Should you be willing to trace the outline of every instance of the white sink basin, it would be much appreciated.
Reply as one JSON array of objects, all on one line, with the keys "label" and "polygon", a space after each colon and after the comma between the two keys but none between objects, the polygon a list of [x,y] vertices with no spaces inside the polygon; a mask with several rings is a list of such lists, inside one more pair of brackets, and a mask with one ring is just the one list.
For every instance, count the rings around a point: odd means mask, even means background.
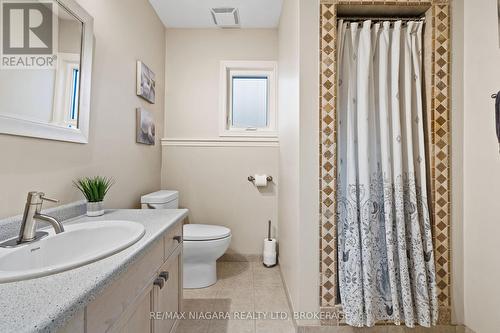
[{"label": "white sink basin", "polygon": [[52,274],[82,266],[109,256],[121,251],[138,241],[145,234],[144,226],[136,222],[116,220],[112,221],[100,221],[80,223],[65,226],[65,231],[56,235],[53,230],[43,230],[49,232],[49,236],[30,244],[12,248],[0,248],[0,283],[23,280]]}]

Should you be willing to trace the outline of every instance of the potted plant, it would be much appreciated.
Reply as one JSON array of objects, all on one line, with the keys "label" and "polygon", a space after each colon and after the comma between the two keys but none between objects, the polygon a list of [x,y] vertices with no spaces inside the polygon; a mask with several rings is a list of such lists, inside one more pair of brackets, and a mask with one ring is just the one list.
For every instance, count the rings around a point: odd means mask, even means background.
[{"label": "potted plant", "polygon": [[77,189],[81,191],[87,200],[87,216],[94,217],[103,215],[104,213],[103,201],[105,196],[111,187],[114,183],[113,179],[105,177],[100,176],[88,177],[80,178],[72,182]]}]

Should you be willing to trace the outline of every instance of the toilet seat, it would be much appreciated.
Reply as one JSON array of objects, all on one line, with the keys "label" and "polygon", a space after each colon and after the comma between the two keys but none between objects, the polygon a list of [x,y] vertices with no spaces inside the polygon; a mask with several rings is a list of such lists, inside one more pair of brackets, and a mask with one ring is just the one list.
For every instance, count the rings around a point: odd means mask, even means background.
[{"label": "toilet seat", "polygon": [[185,224],[183,227],[183,237],[184,241],[206,241],[222,239],[231,236],[231,230],[228,228],[222,226],[201,224]]}]

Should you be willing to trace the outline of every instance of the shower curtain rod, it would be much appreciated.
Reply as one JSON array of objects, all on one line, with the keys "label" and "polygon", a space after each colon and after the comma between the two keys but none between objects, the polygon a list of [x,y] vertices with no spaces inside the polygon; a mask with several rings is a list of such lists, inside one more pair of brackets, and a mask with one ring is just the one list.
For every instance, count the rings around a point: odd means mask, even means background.
[{"label": "shower curtain rod", "polygon": [[425,21],[425,17],[343,17],[339,16],[341,17],[337,17],[337,20],[342,20],[352,22],[366,21],[369,20],[378,22],[383,21],[392,21],[390,22],[401,21],[405,22],[412,21]]}]

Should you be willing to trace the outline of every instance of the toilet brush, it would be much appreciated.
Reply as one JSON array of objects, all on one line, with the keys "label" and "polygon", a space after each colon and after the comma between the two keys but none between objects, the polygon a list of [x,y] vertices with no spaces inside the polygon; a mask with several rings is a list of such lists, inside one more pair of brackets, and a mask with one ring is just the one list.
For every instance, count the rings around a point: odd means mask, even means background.
[{"label": "toilet brush", "polygon": [[271,241],[271,220],[269,220],[268,223],[268,240]]},{"label": "toilet brush", "polygon": [[263,265],[268,268],[276,266],[277,262],[276,249],[276,243],[277,245],[276,239],[271,238],[271,222],[269,219],[268,224],[268,237],[264,239],[263,256]]}]

